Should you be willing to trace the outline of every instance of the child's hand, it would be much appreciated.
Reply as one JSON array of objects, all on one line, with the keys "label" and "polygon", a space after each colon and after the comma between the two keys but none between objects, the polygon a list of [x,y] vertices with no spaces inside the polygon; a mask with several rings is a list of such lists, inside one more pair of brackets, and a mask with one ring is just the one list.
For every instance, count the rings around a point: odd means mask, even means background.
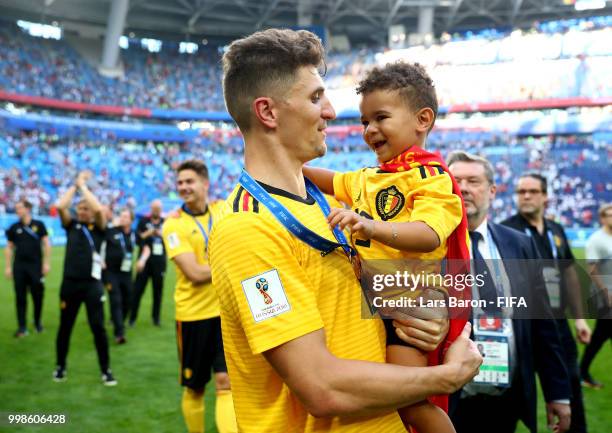
[{"label": "child's hand", "polygon": [[374,221],[363,217],[351,210],[338,208],[333,208],[328,216],[328,222],[332,230],[336,225],[343,231],[347,226],[351,232],[351,233],[356,234],[360,239],[367,240],[371,239],[374,234]]}]

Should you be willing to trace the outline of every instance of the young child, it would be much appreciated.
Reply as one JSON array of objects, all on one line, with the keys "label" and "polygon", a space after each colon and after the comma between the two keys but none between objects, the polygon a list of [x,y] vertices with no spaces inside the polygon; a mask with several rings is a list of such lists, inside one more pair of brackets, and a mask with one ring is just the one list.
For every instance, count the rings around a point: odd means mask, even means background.
[{"label": "young child", "polygon": [[[355,172],[341,173],[309,167],[304,167],[304,173],[324,192],[350,205],[352,209],[332,209],[328,219],[331,226],[348,227],[362,261],[382,259],[388,260],[441,261],[445,258],[459,259],[461,264],[469,260],[467,221],[459,189],[439,156],[423,150],[427,136],[434,124],[437,113],[437,97],[432,81],[421,65],[399,62],[373,69],[359,84],[357,93],[362,95],[360,107],[363,136],[369,147],[375,152],[380,163],[378,167],[360,169]],[[405,343],[397,336],[391,320],[384,320],[387,331],[387,362],[401,365],[422,366],[436,364],[441,361],[444,349],[460,332],[466,320],[452,319],[446,344],[442,344],[433,354],[427,354]],[[398,411],[405,425],[414,427],[420,433],[455,433],[454,428],[447,414],[447,396],[437,397],[436,405],[424,401]],[[467,272],[467,265],[461,270],[457,266],[449,272]]]}]

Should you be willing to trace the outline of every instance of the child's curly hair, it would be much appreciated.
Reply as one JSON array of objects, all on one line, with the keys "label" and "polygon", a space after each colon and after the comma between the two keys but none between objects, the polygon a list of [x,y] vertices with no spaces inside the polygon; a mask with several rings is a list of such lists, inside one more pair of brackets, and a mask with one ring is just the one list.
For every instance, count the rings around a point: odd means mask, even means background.
[{"label": "child's curly hair", "polygon": [[369,72],[364,79],[359,82],[356,93],[364,95],[376,90],[398,90],[411,110],[415,113],[423,108],[432,108],[434,115],[434,124],[438,111],[438,105],[436,93],[433,82],[423,66],[418,63],[409,63],[402,61],[387,64],[383,67],[376,67]]}]

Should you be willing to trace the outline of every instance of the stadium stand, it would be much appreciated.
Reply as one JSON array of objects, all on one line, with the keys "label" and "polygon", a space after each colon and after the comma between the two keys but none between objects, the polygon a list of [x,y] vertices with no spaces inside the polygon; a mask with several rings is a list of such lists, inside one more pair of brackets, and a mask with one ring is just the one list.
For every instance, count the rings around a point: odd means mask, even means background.
[{"label": "stadium stand", "polygon": [[[226,197],[240,173],[242,157],[239,136],[226,141],[227,136],[203,137],[192,143],[113,141],[61,137],[43,133],[22,131],[18,134],[6,136],[0,140],[0,213],[11,212],[16,201],[23,196],[33,203],[35,213],[46,214],[52,211],[52,201],[76,175],[78,168],[87,167],[95,172],[95,189],[102,202],[117,205],[125,205],[135,208],[159,196],[175,198],[172,169],[180,161],[194,156],[207,161],[214,182],[211,196],[217,198]],[[529,169],[538,169],[552,179],[551,210],[568,227],[591,227],[599,205],[612,199],[612,183],[608,176],[612,154],[609,133],[562,136],[519,137],[482,132],[462,132],[432,133],[429,146],[445,155],[453,150],[464,149],[485,155],[495,164],[499,195],[493,206],[495,219],[504,219],[513,213],[513,181],[517,174]],[[375,164],[374,156],[364,145],[358,132],[347,133],[335,132],[328,135],[329,154],[315,164],[337,170],[350,170]]]},{"label": "stadium stand", "polygon": [[[330,89],[353,88],[361,75],[376,64],[403,58],[424,63],[437,86],[441,106],[479,103],[577,97],[597,98],[611,95],[612,48],[606,43],[612,35],[609,17],[590,21],[591,26],[581,25],[583,21],[538,27],[529,32],[516,31],[509,33],[490,31],[467,35],[458,35],[447,42],[429,47],[418,46],[402,50],[364,49],[330,55],[326,80]],[[13,23],[4,25],[0,31],[0,90],[13,94],[27,95],[92,104],[155,109],[183,109],[205,111],[224,111],[220,81],[220,58],[223,48],[203,47],[194,54],[179,54],[175,43],[157,53],[152,53],[132,44],[121,52],[125,75],[117,79],[103,77],[65,41],[43,40],[29,36]]]},{"label": "stadium stand", "polygon": [[[115,79],[104,77],[64,40],[44,40],[30,36],[12,22],[0,27],[0,98],[10,101],[13,96],[50,98],[49,107],[69,101],[118,109],[96,117],[86,111],[53,111],[53,116],[36,108],[24,111],[0,109],[0,122],[5,130],[0,138],[0,213],[12,212],[15,201],[24,196],[34,204],[34,213],[53,213],[52,202],[80,167],[89,167],[96,172],[95,190],[104,203],[134,207],[160,196],[174,199],[172,169],[182,159],[195,156],[208,161],[214,181],[212,197],[226,197],[241,168],[241,138],[229,123],[210,123],[206,129],[169,123],[141,123],[138,117],[169,118],[215,118],[212,114],[224,111],[220,80],[220,47],[202,47],[194,54],[179,54],[172,44],[153,54],[132,43],[122,54],[125,76]],[[609,77],[612,72],[612,48],[604,42],[611,37],[610,17],[541,23],[529,32],[492,30],[443,36],[441,44],[393,51],[369,48],[329,54],[326,83],[332,91],[345,89],[355,97],[353,89],[362,74],[375,65],[401,58],[421,61],[432,72],[443,112],[470,111],[474,104],[555,99],[571,106],[575,101],[566,98],[589,98],[585,105],[607,105],[612,91]],[[514,176],[528,168],[541,170],[552,180],[551,211],[567,227],[592,227],[598,204],[612,199],[612,183],[606,175],[610,170],[610,114],[606,106],[595,113],[604,120],[583,128],[586,116],[573,118],[575,111],[551,113],[527,111],[485,117],[443,116],[437,123],[449,126],[435,129],[429,139],[430,147],[445,155],[456,148],[485,154],[497,168],[499,192],[493,207],[496,220],[512,214]],[[339,170],[348,170],[375,163],[363,142],[354,109],[343,116],[346,127],[339,127],[328,135],[330,154],[316,164]],[[119,113],[124,113],[120,121],[104,120]],[[544,127],[537,126],[543,117],[547,117]],[[225,112],[216,120],[228,120]],[[561,119],[549,125],[551,118]]]}]

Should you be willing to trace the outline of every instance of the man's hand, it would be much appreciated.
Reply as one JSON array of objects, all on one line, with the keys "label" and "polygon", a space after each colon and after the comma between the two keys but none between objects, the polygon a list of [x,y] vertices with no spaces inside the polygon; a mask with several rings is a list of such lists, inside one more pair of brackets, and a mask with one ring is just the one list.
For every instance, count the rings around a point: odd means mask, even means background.
[{"label": "man's hand", "polygon": [[144,270],[146,263],[146,261],[140,260],[138,260],[136,264],[136,269],[138,273],[140,273]]},{"label": "man's hand", "polygon": [[367,240],[371,239],[374,234],[374,221],[365,218],[353,211],[347,209],[333,208],[328,216],[328,223],[332,229],[337,226],[343,231],[347,226],[352,234],[357,235],[360,239]]},{"label": "man's hand", "polygon": [[547,423],[549,429],[551,429],[555,433],[561,433],[565,432],[570,429],[571,417],[571,409],[569,404],[555,402],[546,403]]},{"label": "man's hand", "polygon": [[393,325],[395,326],[398,337],[407,343],[423,351],[428,352],[435,350],[445,338],[449,329],[449,320],[440,318],[426,320],[408,316],[400,312],[396,312],[391,315],[395,318]]},{"label": "man's hand", "polygon": [[462,332],[459,336],[449,347],[444,358],[444,364],[453,367],[455,372],[454,379],[455,389],[450,392],[456,391],[472,380],[479,373],[479,368],[483,361],[483,358],[475,344],[470,338],[471,329],[472,327],[470,322],[467,322]]},{"label": "man's hand", "polygon": [[6,266],[5,269],[5,277],[8,279],[12,279],[12,270],[10,266]]},{"label": "man's hand", "polygon": [[47,263],[43,263],[42,268],[42,275],[45,276],[49,273],[50,269],[50,265]]},{"label": "man's hand", "polygon": [[79,188],[80,188],[85,185],[88,180],[92,177],[92,172],[88,170],[84,170],[78,173],[75,183],[75,185]]},{"label": "man's hand", "polygon": [[591,339],[591,330],[587,323],[585,319],[576,319],[575,322],[576,334],[579,341],[583,344],[588,344]]}]

